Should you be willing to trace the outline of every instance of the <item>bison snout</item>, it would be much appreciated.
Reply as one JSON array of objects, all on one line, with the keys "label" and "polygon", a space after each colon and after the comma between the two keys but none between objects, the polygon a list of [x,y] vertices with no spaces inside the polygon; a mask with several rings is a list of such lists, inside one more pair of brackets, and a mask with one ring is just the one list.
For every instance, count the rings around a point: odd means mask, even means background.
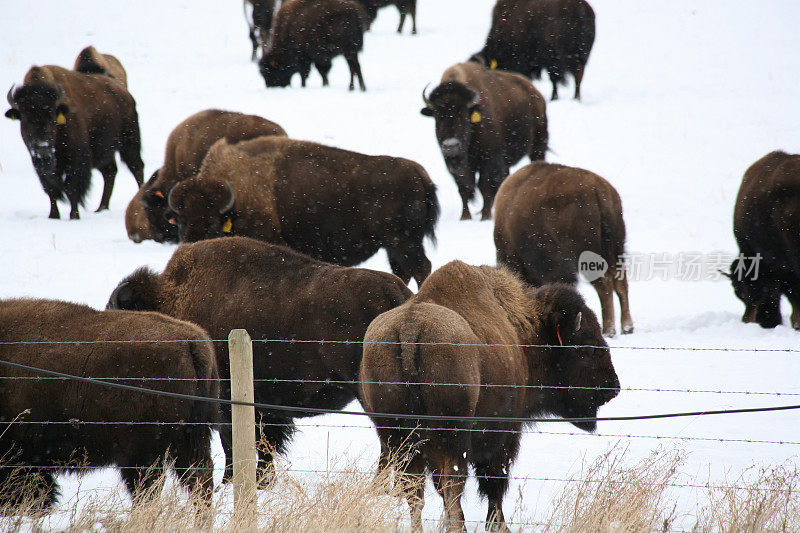
[{"label": "bison snout", "polygon": [[461,141],[455,138],[449,138],[444,140],[441,144],[441,151],[444,157],[456,157],[461,155],[462,151],[462,145]]}]

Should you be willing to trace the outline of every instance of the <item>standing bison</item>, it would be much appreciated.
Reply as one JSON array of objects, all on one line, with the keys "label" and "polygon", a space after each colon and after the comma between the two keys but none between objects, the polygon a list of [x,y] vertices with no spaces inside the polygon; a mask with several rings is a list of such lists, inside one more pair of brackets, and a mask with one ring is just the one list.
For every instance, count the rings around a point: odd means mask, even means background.
[{"label": "standing bison", "polygon": [[606,270],[586,273],[600,297],[604,335],[612,336],[616,335],[613,296],[615,291],[620,301],[622,333],[632,333],[633,323],[629,310],[627,277],[624,270],[626,232],[622,214],[621,200],[616,190],[608,181],[589,171],[557,164],[533,163],[517,171],[503,183],[497,197],[494,236],[498,261],[509,268],[527,282],[535,286],[556,282],[576,283],[581,261],[597,260],[604,263]]},{"label": "standing bison", "polygon": [[169,192],[168,203],[183,243],[227,235],[238,235],[286,245],[324,261],[349,266],[363,262],[382,248],[386,249],[392,271],[407,283],[413,276],[419,285],[430,272],[431,266],[423,247],[423,237],[434,238],[434,228],[440,211],[435,186],[419,164],[403,158],[384,156],[369,156],[308,142],[278,137],[263,137],[231,145],[223,138],[210,149],[197,176],[179,183]]},{"label": "standing bison", "polygon": [[287,87],[295,73],[300,73],[302,86],[305,87],[312,63],[316,66],[325,86],[329,86],[328,77],[332,60],[336,56],[343,55],[350,69],[350,90],[354,90],[354,76],[358,77],[361,91],[366,91],[358,56],[363,46],[362,8],[355,0],[287,0],[281,6],[276,16],[272,40],[268,49],[259,61],[259,69],[267,87]]},{"label": "standing bison", "polygon": [[372,23],[376,20],[378,10],[391,4],[395,5],[400,13],[400,18],[399,25],[397,29],[397,33],[401,33],[405,22],[406,16],[410,14],[412,23],[412,27],[411,34],[417,34],[416,23],[416,8],[417,0],[356,0],[362,4],[366,13],[367,25],[367,30],[369,30]]},{"label": "standing bison", "polygon": [[[72,380],[50,379],[43,374],[0,364],[0,421],[20,421],[5,425],[0,433],[0,453],[5,463],[0,470],[0,509],[16,508],[31,496],[44,507],[52,506],[59,496],[55,475],[60,471],[85,472],[80,465],[118,467],[128,490],[135,495],[153,485],[155,474],[146,470],[169,456],[179,473],[179,481],[189,488],[198,487],[210,501],[212,488],[211,429],[219,421],[216,403],[154,395]],[[206,333],[195,325],[155,313],[119,311],[98,312],[86,306],[57,301],[20,299],[0,301],[0,361],[173,393],[218,399],[219,381],[213,347]],[[25,465],[16,471],[12,465]],[[26,481],[34,486],[19,486]]]},{"label": "standing bison", "polygon": [[132,237],[131,226],[127,231],[132,240],[139,242],[133,237],[145,234],[142,238],[151,238],[159,242],[178,242],[178,235],[176,227],[168,222],[165,216],[167,209],[167,196],[172,187],[177,183],[193,176],[199,171],[203,160],[210,147],[218,140],[224,138],[232,143],[265,135],[286,136],[286,132],[277,124],[259,116],[208,108],[189,117],[176,126],[167,139],[163,165],[134,198],[131,203],[143,204],[128,208],[131,214],[143,207],[150,227],[148,233],[135,229]]},{"label": "standing bison", "polygon": [[[215,338],[226,338],[231,329],[246,328],[253,340],[255,391],[256,402],[314,408],[341,409],[356,397],[357,386],[325,381],[356,380],[362,352],[361,343],[310,343],[266,342],[267,339],[343,341],[362,339],[368,325],[376,316],[404,302],[411,293],[396,276],[376,271],[341,267],[321,262],[287,248],[240,237],[233,237],[180,245],[161,275],[142,268],[122,281],[110,297],[108,308],[136,310],[154,310],[201,325]],[[259,409],[260,434],[279,451],[283,450],[294,428],[292,418],[309,415],[303,412],[270,411]],[[223,386],[222,398],[230,398],[228,345],[219,345],[217,355]],[[223,446],[230,462],[231,440],[230,426],[223,426],[221,433]],[[261,452],[261,471],[270,466],[272,455]],[[225,416],[230,422],[230,408],[225,408]]]},{"label": "standing bison", "polygon": [[6,117],[20,121],[21,135],[44,190],[51,200],[49,218],[60,219],[57,201],[66,197],[70,204],[70,219],[79,219],[78,205],[83,204],[90,185],[92,168],[97,168],[103,174],[104,186],[98,211],[108,209],[117,171],[115,156],[117,151],[134,176],[138,185],[142,186],[144,165],[140,156],[140,133],[135,101],[120,82],[108,76],[75,72],[56,66],[33,66],[26,74],[23,86],[8,90],[7,99],[11,108],[5,113]]},{"label": "standing bison", "polygon": [[585,67],[594,42],[595,34],[595,13],[585,0],[498,0],[494,8],[491,28],[483,50],[472,57],[489,67],[515,71],[538,80],[543,69],[547,69],[552,85],[552,100],[558,99],[557,84],[564,83],[566,74],[572,74],[575,81],[575,99],[580,99],[580,87]]},{"label": "standing bison", "polygon": [[792,306],[791,324],[794,329],[800,329],[800,156],[777,151],[768,154],[756,162],[746,171],[738,193],[734,213],[734,234],[740,249],[740,255],[731,265],[730,277],[736,295],[746,306],[742,322],[755,322],[765,328],[772,328],[782,323],[780,308],[781,295],[786,295]]},{"label": "standing bison", "polygon": [[568,418],[581,430],[595,431],[598,408],[618,395],[620,385],[596,318],[575,290],[565,285],[550,285],[535,289],[524,284],[508,271],[485,266],[475,267],[454,260],[433,273],[407,303],[376,318],[366,332],[359,378],[363,406],[369,413],[457,417],[446,420],[409,419],[373,416],[381,443],[381,469],[386,467],[389,454],[401,452],[409,444],[414,448],[405,468],[413,530],[422,532],[421,513],[424,502],[424,474],[431,472],[437,490],[443,498],[447,531],[464,531],[464,517],[460,502],[469,465],[473,465],[480,493],[489,499],[486,530],[506,529],[502,505],[510,468],[518,453],[523,423],[516,421],[469,420],[473,417],[527,418],[550,415]]},{"label": "standing bison", "polygon": [[475,174],[480,175],[477,185],[483,197],[482,220],[491,218],[492,203],[502,180],[509,174],[509,167],[526,155],[533,161],[544,159],[548,144],[546,105],[541,95],[529,81],[518,74],[488,69],[476,63],[461,63],[448,68],[443,75],[441,82],[427,97],[423,91],[424,107],[420,113],[435,118],[437,139],[448,169],[455,179],[462,201],[462,220],[472,218],[467,205],[475,193]]}]

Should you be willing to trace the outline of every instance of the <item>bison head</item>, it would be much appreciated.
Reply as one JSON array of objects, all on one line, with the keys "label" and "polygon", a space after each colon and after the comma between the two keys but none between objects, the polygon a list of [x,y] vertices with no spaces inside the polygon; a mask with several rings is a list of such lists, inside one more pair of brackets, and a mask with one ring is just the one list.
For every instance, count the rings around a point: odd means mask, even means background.
[{"label": "bison head", "polygon": [[180,242],[195,242],[200,240],[213,238],[231,234],[236,216],[234,211],[235,201],[235,194],[229,183],[214,180],[206,181],[191,178],[174,185],[168,196],[168,203],[169,209],[166,214],[168,220],[178,228]]},{"label": "bison head", "polygon": [[141,201],[150,226],[152,230],[154,240],[158,242],[179,242],[179,237],[177,227],[169,223],[167,215],[168,208],[167,197],[169,191],[164,191],[160,188],[151,186],[158,177],[159,169],[154,172],[152,176],[145,185],[146,188],[141,197]]},{"label": "bison head", "polygon": [[292,61],[289,61],[272,51],[267,51],[259,61],[259,69],[267,87],[286,87],[290,85],[291,79],[297,69]]},{"label": "bison head", "polygon": [[781,295],[780,284],[767,273],[758,271],[757,267],[754,263],[755,259],[750,257],[739,256],[732,262],[729,273],[722,273],[731,280],[735,295],[745,304],[745,311],[742,317],[742,323],[757,323],[764,328],[774,328],[782,323],[780,311],[780,299]]},{"label": "bison head", "polygon": [[34,83],[25,85],[15,90],[13,85],[7,94],[7,100],[11,108],[4,114],[10,119],[19,120],[22,138],[31,156],[34,166],[38,173],[49,172],[54,172],[56,163],[56,133],[58,126],[66,124],[69,109],[65,102],[65,95],[63,87],[59,84]]},{"label": "bison head", "polygon": [[[540,329],[538,343],[549,345],[549,384],[556,387],[547,391],[546,410],[558,416],[566,418],[595,418],[599,407],[619,395],[620,383],[612,363],[609,349],[603,337],[599,323],[595,315],[586,305],[583,299],[573,287],[562,284],[552,284],[535,290],[533,299],[538,303],[536,307]],[[578,428],[591,432],[596,429],[596,420],[571,422]]]},{"label": "bison head", "polygon": [[436,124],[435,129],[438,142],[448,168],[454,176],[467,174],[468,154],[473,128],[483,120],[481,112],[480,96],[477,91],[459,82],[444,82],[435,88],[428,97],[423,89],[422,97],[426,105],[421,110],[422,115],[434,117]]}]

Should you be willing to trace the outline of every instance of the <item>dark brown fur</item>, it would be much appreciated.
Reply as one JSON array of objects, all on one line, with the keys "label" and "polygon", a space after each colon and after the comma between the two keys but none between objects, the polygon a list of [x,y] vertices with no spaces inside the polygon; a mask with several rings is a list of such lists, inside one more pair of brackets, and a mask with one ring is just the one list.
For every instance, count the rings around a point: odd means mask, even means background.
[{"label": "dark brown fur", "polygon": [[589,251],[601,256],[609,268],[604,275],[592,283],[601,301],[603,320],[603,334],[611,336],[616,334],[613,295],[615,290],[620,302],[622,333],[634,331],[628,303],[628,284],[625,270],[620,268],[624,264],[625,226],[623,221],[621,200],[616,190],[608,181],[589,171],[557,164],[533,163],[512,174],[501,186],[496,200],[494,240],[497,251],[497,260],[534,286],[557,282],[576,284],[581,252]]},{"label": "dark brown fur", "polygon": [[[754,163],[745,173],[737,197],[734,213],[734,234],[742,256],[734,261],[729,275],[737,297],[745,303],[746,308],[742,318],[742,322],[755,322],[766,328],[772,328],[782,323],[780,308],[781,295],[786,295],[792,305],[791,326],[800,330],[800,156],[775,150]],[[758,265],[753,264],[755,256],[761,256]]]},{"label": "dark brown fur", "polygon": [[444,72],[440,84],[430,94],[421,113],[436,119],[436,136],[449,171],[454,177],[462,199],[462,220],[471,218],[468,205],[475,192],[475,175],[479,174],[477,185],[483,197],[482,219],[489,219],[494,198],[501,183],[509,173],[509,168],[527,155],[531,161],[543,160],[548,146],[548,129],[545,100],[528,79],[515,73],[488,69],[474,62],[455,64]]},{"label": "dark brown fur", "polygon": [[[265,339],[360,340],[373,318],[405,301],[411,293],[396,276],[376,271],[341,267],[321,262],[287,248],[240,237],[233,237],[180,245],[160,276],[143,268],[121,282],[109,300],[109,307],[136,310],[154,310],[201,325],[215,338],[226,338],[232,328],[245,328],[253,339],[255,379],[309,380],[304,383],[287,382],[277,383],[258,381],[254,384],[256,402],[305,407],[341,409],[357,396],[356,385],[324,384],[324,380],[355,380],[362,353],[361,344],[294,344],[257,341]],[[291,419],[309,414],[261,411],[257,415],[265,424],[259,431],[279,451],[283,450],[294,427]],[[229,397],[229,386],[223,379],[229,377],[227,345],[220,345],[216,351],[223,384],[223,397]],[[230,461],[230,428],[222,427],[223,446]],[[262,468],[271,463],[271,454],[261,453]],[[226,420],[230,421],[230,410],[225,409]]]},{"label": "dark brown fur", "polygon": [[159,242],[178,242],[178,233],[176,228],[168,222],[164,215],[167,209],[167,195],[174,185],[197,174],[209,149],[218,140],[224,138],[233,143],[266,135],[286,136],[286,132],[278,124],[256,115],[251,115],[235,112],[210,109],[196,113],[184,120],[171,132],[167,140],[163,165],[157,172],[157,177],[141,193],[141,201],[144,205],[153,238]]},{"label": "dark brown fur", "polygon": [[[43,468],[22,469],[18,474],[38,477],[38,484],[32,494],[43,506],[52,506],[59,495],[54,476],[60,471],[86,472],[73,469],[83,461],[89,466],[118,466],[127,488],[133,494],[152,485],[155,475],[145,475],[145,469],[162,462],[166,454],[173,459],[181,480],[187,487],[200,486],[209,499],[213,488],[210,429],[219,421],[217,404],[126,391],[78,381],[10,379],[42,375],[0,364],[0,420],[67,422],[74,420],[75,424],[4,424],[0,437],[0,452],[6,465],[37,465]],[[219,398],[219,383],[214,349],[206,333],[195,325],[155,313],[135,313],[127,311],[97,311],[86,306],[59,301],[18,299],[0,301],[0,341],[43,343],[39,344],[0,344],[0,360],[90,378],[146,378],[116,382],[157,390],[215,398]],[[13,470],[4,467],[0,471],[0,506],[20,504]],[[187,342],[139,342],[72,344],[48,344],[48,341],[155,341],[183,339]],[[132,425],[113,422],[160,422],[166,425]],[[111,423],[100,425],[80,424],[93,421]],[[171,382],[160,378],[177,378]]]},{"label": "dark brown fur", "polygon": [[400,19],[397,32],[401,33],[405,22],[406,16],[410,14],[412,23],[412,27],[411,34],[417,34],[416,23],[416,10],[417,0],[356,0],[364,6],[367,21],[366,30],[370,29],[371,25],[377,17],[378,10],[389,5],[395,5],[400,13]]},{"label": "dark brown fur", "polygon": [[140,187],[135,195],[129,203],[125,213],[125,223],[127,235],[133,242],[138,243],[142,242],[143,240],[154,239],[155,237],[150,224],[148,220],[146,211],[142,200],[145,191],[157,178],[158,172],[156,171],[144,185]]},{"label": "dark brown fur", "polygon": [[20,120],[22,137],[44,190],[50,199],[50,218],[60,218],[57,201],[66,196],[70,203],[70,219],[79,219],[78,205],[83,203],[89,188],[92,168],[97,168],[103,174],[104,184],[103,193],[98,211],[108,209],[117,170],[114,152],[118,152],[140,186],[143,181],[143,163],[140,156],[140,133],[135,101],[122,84],[110,77],[81,73],[50,65],[41,67],[32,67],[25,76],[24,84],[8,94],[11,107],[6,113],[7,117]]},{"label": "dark brown fur", "polygon": [[[598,408],[619,394],[619,382],[596,318],[577,292],[567,285],[550,285],[535,289],[524,284],[508,271],[485,266],[474,267],[455,260],[434,272],[408,302],[377,317],[366,331],[360,374],[362,402],[366,412],[413,415],[526,418],[550,415],[568,418],[596,417]],[[521,423],[459,420],[412,420],[375,416],[381,447],[380,470],[387,466],[387,457],[412,444],[412,452],[405,467],[413,529],[421,531],[425,469],[433,475],[434,483],[444,499],[448,531],[462,531],[464,518],[460,503],[469,464],[474,467],[480,493],[489,499],[486,530],[505,527],[501,502],[508,486],[508,472],[519,450]],[[586,431],[595,431],[595,421],[578,421],[573,424]],[[566,348],[523,347],[510,345],[562,345]],[[588,345],[600,348],[571,348],[575,345]],[[568,391],[566,386],[589,387]],[[385,384],[381,382],[402,382],[410,385]],[[505,346],[475,346],[481,344],[496,344]],[[525,387],[541,385],[555,388]],[[457,383],[463,386],[436,385]]]},{"label": "dark brown fur", "polygon": [[575,99],[580,99],[580,87],[585,66],[592,48],[595,36],[595,15],[590,5],[584,0],[498,0],[493,12],[492,25],[483,50],[473,57],[489,67],[515,71],[538,80],[543,69],[547,69],[552,85],[552,100],[558,99],[557,85],[564,82],[566,74],[571,73],[575,80]]},{"label": "dark brown fur", "polygon": [[81,51],[76,59],[73,70],[88,74],[102,74],[110,77],[118,81],[127,88],[127,74],[120,61],[113,55],[99,53],[93,46],[89,46]]},{"label": "dark brown fur", "polygon": [[439,208],[433,183],[420,165],[407,159],[385,156],[369,156],[309,142],[277,137],[263,137],[231,145],[223,138],[210,149],[197,176],[179,183],[170,193],[169,201],[182,241],[189,242],[231,234],[246,236],[289,246],[318,259],[347,266],[360,264],[382,248],[386,249],[393,272],[406,282],[413,276],[420,284],[430,272],[431,266],[423,247],[424,236],[433,237]]},{"label": "dark brown fur", "polygon": [[272,40],[269,48],[259,61],[259,69],[267,87],[285,87],[289,85],[294,74],[300,73],[303,88],[313,63],[322,77],[324,86],[329,85],[328,79],[332,58],[343,55],[350,69],[350,90],[354,90],[354,76],[358,77],[361,91],[366,91],[358,56],[363,46],[362,8],[355,0],[287,0],[281,6],[276,16]]}]

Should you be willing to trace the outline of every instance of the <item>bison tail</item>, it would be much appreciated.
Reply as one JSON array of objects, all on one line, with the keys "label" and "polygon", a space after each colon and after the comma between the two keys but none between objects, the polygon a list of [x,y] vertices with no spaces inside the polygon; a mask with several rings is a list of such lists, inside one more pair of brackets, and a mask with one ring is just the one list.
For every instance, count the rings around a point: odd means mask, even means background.
[{"label": "bison tail", "polygon": [[436,243],[435,227],[438,221],[440,214],[440,207],[436,191],[436,187],[427,175],[424,181],[425,203],[425,215],[423,227],[423,235],[429,238],[435,246]]},{"label": "bison tail", "polygon": [[420,378],[421,346],[418,342],[419,338],[415,336],[411,336],[407,337],[401,334],[399,338],[400,344],[400,348],[398,356],[402,374],[407,382],[406,387],[406,405],[408,414],[425,414],[426,411],[421,388],[419,384]]},{"label": "bison tail", "polygon": [[[189,348],[197,379],[197,385],[195,395],[204,398],[218,399],[220,395],[219,384],[214,366],[215,360],[214,350],[210,342],[189,341]],[[210,444],[210,428],[217,428],[220,421],[220,408],[218,403],[210,401],[195,400],[190,413],[189,438],[192,447],[200,455]]]},{"label": "bison tail", "polygon": [[157,311],[158,295],[158,275],[147,267],[142,267],[121,281],[112,293],[107,304],[106,309],[142,311]]},{"label": "bison tail", "polygon": [[596,192],[600,215],[600,224],[601,252],[604,259],[613,265],[617,264],[625,252],[625,246],[626,232],[621,210],[621,203],[615,197],[611,191],[605,191],[597,190]]}]

